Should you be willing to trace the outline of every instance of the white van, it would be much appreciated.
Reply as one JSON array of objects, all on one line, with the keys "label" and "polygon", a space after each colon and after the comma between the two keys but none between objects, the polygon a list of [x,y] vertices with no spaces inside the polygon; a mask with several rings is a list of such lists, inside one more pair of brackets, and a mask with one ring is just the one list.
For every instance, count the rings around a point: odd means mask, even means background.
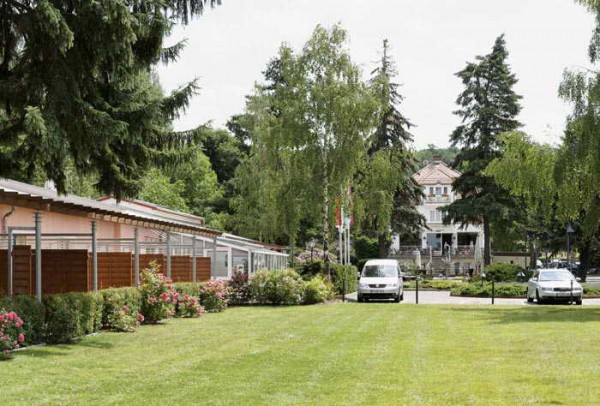
[{"label": "white van", "polygon": [[366,262],[362,270],[360,277],[358,291],[358,302],[362,302],[372,298],[375,299],[392,299],[396,302],[403,300],[403,283],[401,271],[397,261],[392,259],[373,259]]}]

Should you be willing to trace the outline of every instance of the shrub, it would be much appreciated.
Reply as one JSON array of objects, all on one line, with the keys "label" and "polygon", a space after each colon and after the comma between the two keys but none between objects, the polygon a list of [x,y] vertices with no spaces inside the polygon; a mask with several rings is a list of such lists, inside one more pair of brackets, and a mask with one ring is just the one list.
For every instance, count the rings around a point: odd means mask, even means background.
[{"label": "shrub", "polygon": [[304,302],[308,304],[320,303],[333,297],[334,295],[333,288],[332,284],[327,281],[322,275],[318,275],[305,284],[304,295]]},{"label": "shrub", "polygon": [[484,271],[486,275],[486,279],[489,281],[502,282],[513,282],[517,281],[517,274],[522,271],[525,276],[524,280],[528,279],[532,276],[533,272],[525,269],[517,265],[506,263],[495,263],[486,267]]},{"label": "shrub", "polygon": [[195,282],[178,282],[173,284],[174,289],[182,296],[187,294],[191,296],[198,297],[201,288],[203,284],[198,282],[194,283]]},{"label": "shrub", "polygon": [[[451,291],[451,295],[458,296],[489,297],[492,295],[492,288],[491,283],[487,282],[481,284],[481,282],[474,282],[470,283],[464,283],[460,286],[454,287]],[[527,288],[525,285],[512,283],[495,284],[495,297],[525,297]]]},{"label": "shrub", "polygon": [[62,343],[69,343],[74,341],[82,335],[79,313],[77,309],[73,307],[70,300],[68,300],[66,294],[57,294],[43,297],[43,302],[45,309],[45,318],[44,341],[51,344]]},{"label": "shrub", "polygon": [[176,315],[180,317],[199,317],[204,313],[204,309],[200,306],[198,298],[189,294],[185,294],[179,297],[179,300],[177,304],[177,308]]},{"label": "shrub", "polygon": [[159,266],[154,262],[152,262],[149,269],[144,270],[141,276],[142,280],[141,293],[141,313],[144,315],[146,323],[157,323],[164,319],[173,316],[175,312],[174,306],[177,302],[179,294],[174,289],[171,280],[158,272]]},{"label": "shrub", "polygon": [[137,288],[126,287],[124,288],[116,288],[103,290],[98,293],[99,299],[102,305],[102,310],[101,323],[104,328],[116,329],[117,327],[110,324],[109,317],[124,306],[128,307],[133,311],[141,311],[141,290]]},{"label": "shrub", "polygon": [[67,304],[71,306],[77,313],[79,329],[75,332],[77,337],[92,333],[98,331],[101,327],[102,304],[98,297],[92,293],[64,293],[64,298]]},{"label": "shrub", "polygon": [[249,284],[249,279],[247,274],[239,271],[235,271],[232,276],[231,280],[228,281],[228,285],[231,289],[230,300],[230,305],[238,305],[250,303],[251,295]]},{"label": "shrub", "polygon": [[15,311],[7,312],[1,309],[0,310],[0,358],[8,358],[11,351],[18,348],[25,341],[25,337],[23,327],[23,322]]},{"label": "shrub", "polygon": [[230,289],[225,281],[211,281],[205,283],[200,290],[199,294],[200,302],[206,312],[220,312],[225,310],[229,301]]},{"label": "shrub", "polygon": [[295,267],[295,271],[301,275],[304,280],[310,280],[317,275],[321,274],[325,276],[325,265],[324,261],[319,259],[320,260],[309,261],[299,264]]},{"label": "shrub", "polygon": [[108,318],[108,323],[111,328],[116,331],[126,332],[130,332],[135,331],[144,320],[144,316],[137,311],[132,309],[126,305],[125,305],[120,309],[115,310]]},{"label": "shrub", "polygon": [[275,270],[276,271],[261,270],[255,273],[250,279],[250,288],[253,299],[257,302],[263,304],[281,304],[292,305],[301,303],[303,301],[304,289],[304,282],[299,274],[291,269]]},{"label": "shrub", "polygon": [[353,292],[357,290],[357,268],[353,266],[349,265],[344,265],[332,264],[331,269],[332,282],[334,286],[335,292],[337,294],[342,294],[344,289],[344,278],[346,283],[345,292],[348,293]]},{"label": "shrub", "polygon": [[[432,280],[426,279],[419,281],[419,289],[449,290],[458,287],[465,285],[465,283],[460,281],[444,280]],[[404,289],[416,289],[416,284],[413,280],[408,282],[404,282]]]},{"label": "shrub", "polygon": [[265,304],[269,302],[268,295],[268,290],[267,283],[268,283],[271,271],[267,269],[260,269],[253,274],[249,279],[249,287],[251,298],[254,301],[261,304]]},{"label": "shrub", "polygon": [[21,295],[10,298],[0,298],[0,308],[4,308],[8,311],[13,311],[17,313],[24,322],[23,326],[24,334],[26,339],[23,345],[30,345],[43,342],[44,332],[44,314],[45,312],[43,304],[36,300],[35,296]]}]

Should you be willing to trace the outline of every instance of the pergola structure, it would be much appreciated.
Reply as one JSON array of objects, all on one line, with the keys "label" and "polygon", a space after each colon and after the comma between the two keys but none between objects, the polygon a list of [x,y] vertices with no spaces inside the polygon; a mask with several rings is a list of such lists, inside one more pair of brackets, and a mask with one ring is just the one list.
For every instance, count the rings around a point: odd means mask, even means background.
[{"label": "pergola structure", "polygon": [[[8,294],[12,295],[13,276],[12,271],[13,265],[12,250],[14,238],[18,236],[35,236],[35,265],[36,297],[41,300],[42,290],[42,237],[88,239],[91,243],[92,283],[94,292],[98,289],[98,275],[97,250],[98,242],[97,227],[99,222],[119,224],[133,228],[134,234],[131,244],[133,246],[135,281],[139,281],[139,264],[140,242],[138,236],[139,229],[156,230],[167,234],[176,233],[184,233],[191,236],[193,242],[198,237],[215,239],[223,233],[183,221],[174,221],[167,218],[146,213],[137,213],[122,209],[117,206],[71,195],[59,196],[55,191],[5,179],[0,179],[0,204],[13,208],[2,215],[2,231],[7,239]],[[53,214],[59,214],[89,221],[89,232],[42,233],[44,218]],[[7,222],[16,208],[33,210],[34,214],[33,225],[6,226]],[[170,250],[167,250],[167,272],[170,273]],[[196,261],[192,262],[194,277]]]}]

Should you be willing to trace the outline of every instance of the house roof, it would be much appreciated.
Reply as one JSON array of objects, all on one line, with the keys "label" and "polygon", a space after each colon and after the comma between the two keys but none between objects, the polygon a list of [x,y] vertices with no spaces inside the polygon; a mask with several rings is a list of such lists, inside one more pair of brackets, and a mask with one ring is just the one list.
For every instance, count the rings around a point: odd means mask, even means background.
[{"label": "house roof", "polygon": [[117,205],[94,200],[73,195],[59,195],[56,191],[8,179],[0,179],[0,196],[2,203],[31,208],[37,210],[53,211],[65,214],[88,217],[88,218],[151,228],[167,231],[184,232],[198,235],[219,236],[223,233],[203,227],[201,224],[179,218],[158,213],[154,213],[133,208],[124,208]]},{"label": "house roof", "polygon": [[414,180],[421,185],[451,184],[456,178],[460,176],[460,172],[454,170],[449,167],[442,161],[433,161],[413,175]]}]

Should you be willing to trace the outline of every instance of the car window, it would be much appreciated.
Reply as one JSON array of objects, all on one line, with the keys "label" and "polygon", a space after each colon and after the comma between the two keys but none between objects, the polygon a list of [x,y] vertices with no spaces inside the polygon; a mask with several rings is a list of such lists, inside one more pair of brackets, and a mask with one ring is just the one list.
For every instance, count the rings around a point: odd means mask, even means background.
[{"label": "car window", "polygon": [[396,266],[392,265],[365,265],[363,269],[362,276],[365,277],[398,277],[398,270]]},{"label": "car window", "polygon": [[540,281],[554,281],[569,280],[573,280],[574,278],[572,274],[570,272],[566,271],[560,271],[556,270],[558,271],[552,271],[544,272],[540,273]]}]

